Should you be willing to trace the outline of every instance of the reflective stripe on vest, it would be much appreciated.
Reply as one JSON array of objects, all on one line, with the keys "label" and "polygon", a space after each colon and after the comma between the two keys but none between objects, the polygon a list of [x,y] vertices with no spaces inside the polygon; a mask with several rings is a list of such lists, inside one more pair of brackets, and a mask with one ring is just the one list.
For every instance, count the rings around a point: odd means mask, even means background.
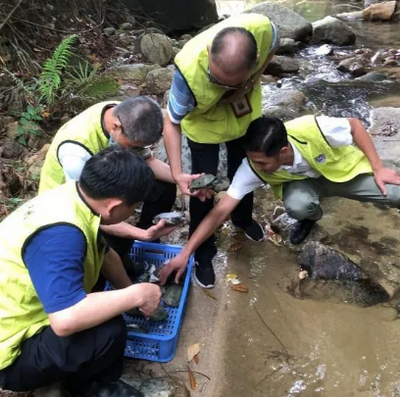
[{"label": "reflective stripe on vest", "polygon": [[39,188],[39,194],[40,194],[65,182],[65,176],[61,165],[58,158],[58,151],[61,144],[67,142],[77,143],[85,148],[90,154],[95,154],[104,149],[108,146],[108,139],[103,132],[101,124],[101,115],[105,106],[112,104],[116,105],[121,102],[116,101],[100,102],[75,117],[62,126],[55,135],[45,159],[41,173]]},{"label": "reflective stripe on vest", "polygon": [[79,196],[75,182],[69,182],[31,200],[19,208],[5,219],[0,225],[0,370],[10,365],[19,355],[22,342],[36,334],[44,327],[49,325],[48,315],[44,311],[23,260],[23,251],[26,244],[36,232],[51,225],[64,224],[73,225],[80,229],[85,236],[87,244],[87,250],[84,262],[84,288],[87,293],[91,291],[97,280],[104,256],[105,246],[98,247],[98,231],[100,224],[100,217],[94,214]]},{"label": "reflective stripe on vest", "polygon": [[[335,148],[331,147],[326,140],[318,125],[317,121],[314,116],[310,115],[295,119],[285,123],[289,142],[298,149],[301,155],[311,167],[327,179],[333,182],[346,182],[361,174],[373,172],[371,166],[366,156],[358,148],[351,145]],[[271,174],[256,170],[254,163],[249,159],[250,166],[257,175],[264,181],[270,185],[272,190],[282,199],[282,183],[309,178],[307,175],[292,174],[284,170],[280,170]]]},{"label": "reflective stripe on vest", "polygon": [[[237,118],[230,104],[224,104],[218,103],[226,90],[210,82],[207,75],[208,63],[208,56],[207,45],[210,45],[217,32],[226,27],[243,27],[252,33],[256,39],[259,52],[258,65],[262,65],[268,56],[273,37],[273,30],[268,18],[259,14],[243,14],[231,17],[221,22],[190,40],[175,57],[175,64],[183,75],[197,101],[197,106],[185,116],[181,123],[182,131],[193,141],[201,143],[220,143],[236,139],[244,135],[251,121],[261,116],[262,112],[261,103],[261,88],[260,81],[248,95],[252,110],[250,114]],[[257,72],[257,66],[251,73]]]}]

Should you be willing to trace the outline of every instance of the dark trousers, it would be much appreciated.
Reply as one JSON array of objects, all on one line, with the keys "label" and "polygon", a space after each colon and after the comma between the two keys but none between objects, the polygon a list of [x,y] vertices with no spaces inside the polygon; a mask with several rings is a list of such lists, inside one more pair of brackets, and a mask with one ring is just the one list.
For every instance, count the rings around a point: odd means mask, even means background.
[{"label": "dark trousers", "polygon": [[[191,151],[192,167],[192,174],[204,173],[208,173],[216,175],[218,167],[219,153],[219,144],[206,144],[194,142],[188,139],[188,144]],[[227,176],[231,182],[235,173],[246,154],[243,145],[243,137],[232,141],[226,142],[228,156],[227,161]],[[214,205],[214,199],[209,199],[202,203],[197,197],[190,197],[190,224],[189,235],[191,236],[206,215],[211,211]],[[248,193],[241,201],[231,215],[232,222],[236,226],[243,228],[250,226],[252,222],[253,198],[253,193]],[[195,260],[200,263],[210,261],[217,252],[216,248],[214,235],[212,235],[198,248],[195,254]]]},{"label": "dark trousers", "polygon": [[[155,186],[151,193],[151,197],[144,201],[139,221],[136,226],[143,229],[147,229],[153,225],[153,218],[158,214],[164,212],[169,212],[174,204],[176,197],[176,185],[166,182],[156,181]],[[134,240],[114,236],[103,233],[109,245],[120,255],[121,259],[125,254],[130,252]]]},{"label": "dark trousers", "polygon": [[127,334],[126,326],[122,316],[118,316],[96,327],[65,337],[60,337],[55,334],[51,327],[44,328],[41,332],[26,340],[22,345],[21,355],[8,367],[0,371],[0,385],[3,389],[15,391],[30,391],[54,382],[65,381],[66,386],[71,393],[82,395],[88,392],[93,382],[97,380],[107,382],[116,381],[121,375],[122,371],[123,355]]}]

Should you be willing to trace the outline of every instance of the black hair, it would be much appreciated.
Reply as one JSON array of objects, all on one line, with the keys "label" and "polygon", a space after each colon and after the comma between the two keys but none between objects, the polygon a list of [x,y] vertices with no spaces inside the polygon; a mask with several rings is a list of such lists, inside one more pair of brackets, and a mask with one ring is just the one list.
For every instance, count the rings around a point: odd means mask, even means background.
[{"label": "black hair", "polygon": [[129,206],[142,201],[147,197],[153,187],[155,180],[153,172],[143,159],[131,149],[126,149],[113,146],[105,149],[91,157],[85,164],[79,180],[79,185],[85,194],[94,199],[121,198]]},{"label": "black hair", "polygon": [[129,97],[116,106],[113,110],[113,115],[118,118],[122,126],[122,130],[131,142],[140,142],[146,145],[152,145],[160,139],[163,129],[163,116],[161,108],[157,102],[149,97],[145,96]]},{"label": "black hair", "polygon": [[261,116],[261,117],[252,121],[248,128],[244,138],[244,145],[246,151],[263,153],[267,156],[273,156],[278,154],[283,147],[288,146],[288,141],[287,132],[284,124],[279,118],[269,118],[265,116]]},{"label": "black hair", "polygon": [[245,40],[245,44],[241,50],[240,57],[237,58],[237,64],[235,66],[236,71],[249,70],[253,68],[257,60],[258,49],[256,40],[253,34],[249,31],[242,27],[228,27],[219,31],[214,38],[211,45],[211,54],[213,61],[219,64],[223,61],[223,55],[225,51],[231,44],[230,36],[237,36],[235,37],[241,36]]}]

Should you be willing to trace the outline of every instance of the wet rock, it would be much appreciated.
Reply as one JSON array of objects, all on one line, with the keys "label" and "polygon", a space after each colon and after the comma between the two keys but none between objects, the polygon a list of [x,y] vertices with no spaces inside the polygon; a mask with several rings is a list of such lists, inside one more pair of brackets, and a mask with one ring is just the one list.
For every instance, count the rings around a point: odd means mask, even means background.
[{"label": "wet rock", "polygon": [[338,70],[345,73],[349,73],[356,77],[362,76],[362,75],[366,74],[367,71],[361,60],[357,58],[349,58],[341,61],[337,67]]},{"label": "wet rock", "polygon": [[279,76],[283,73],[294,73],[298,72],[300,68],[300,62],[296,59],[285,56],[281,56],[277,55],[278,56],[274,56],[272,60],[265,70],[265,73],[270,74],[274,76]]},{"label": "wet rock", "polygon": [[133,26],[132,23],[128,22],[126,22],[120,25],[120,29],[123,30],[128,31],[133,30]]},{"label": "wet rock", "polygon": [[170,39],[165,35],[157,33],[153,33],[151,34],[146,34],[141,38],[140,43],[140,48],[141,52],[149,62],[163,66],[166,66],[170,61],[174,55],[172,43]]},{"label": "wet rock", "polygon": [[308,42],[312,35],[312,25],[303,17],[286,7],[274,2],[262,2],[246,11],[250,13],[258,13],[269,17],[277,27],[281,38],[290,38],[296,41]]},{"label": "wet rock", "polygon": [[354,304],[362,307],[366,307],[389,301],[390,297],[386,290],[379,284],[373,280],[356,264],[344,255],[337,251],[329,247],[319,243],[313,242],[309,242],[304,247],[298,259],[300,267],[308,273],[308,277],[301,280],[300,291],[303,297],[310,297],[318,299],[327,299],[347,303]]},{"label": "wet rock", "polygon": [[151,71],[147,74],[146,81],[147,86],[153,94],[160,95],[164,94],[170,87],[172,82],[173,74],[172,70],[165,68],[161,68],[163,69],[158,69]]},{"label": "wet rock", "polygon": [[15,159],[26,154],[27,153],[27,149],[22,145],[13,139],[7,138],[3,139],[3,143],[2,148],[3,148],[2,157],[6,159]]},{"label": "wet rock", "polygon": [[315,22],[312,24],[313,28],[313,34],[311,42],[312,44],[325,43],[338,45],[342,46],[354,44],[356,40],[356,36],[352,29],[347,25],[343,22],[336,18],[330,17],[332,16],[328,16],[323,19]]},{"label": "wet rock", "polygon": [[161,67],[158,65],[148,65],[137,63],[138,64],[127,65],[123,65],[110,70],[107,74],[107,76],[110,76],[128,83],[129,84],[134,84],[139,86],[145,82],[148,72],[155,69]]},{"label": "wet rock", "polygon": [[363,19],[363,11],[361,10],[359,11],[355,11],[338,14],[335,17],[341,20],[350,21],[356,20],[359,19]]},{"label": "wet rock", "polygon": [[363,16],[364,20],[375,21],[387,21],[391,20],[394,14],[396,7],[396,1],[386,1],[384,2],[370,5],[370,6],[362,11]]},{"label": "wet rock", "polygon": [[396,59],[392,58],[389,58],[385,60],[383,64],[383,67],[394,67],[398,65],[398,61]]},{"label": "wet rock", "polygon": [[299,116],[304,108],[306,99],[304,94],[300,91],[296,90],[282,90],[273,91],[275,92],[267,99],[269,100],[263,102],[263,114],[269,117],[274,117],[279,118],[285,121]]},{"label": "wet rock", "polygon": [[276,52],[277,55],[289,54],[293,54],[299,48],[300,42],[296,42],[296,41],[290,38],[282,38],[281,40],[280,38],[280,43],[277,51]]},{"label": "wet rock", "polygon": [[274,76],[270,75],[262,75],[260,79],[262,84],[275,84],[276,82],[276,80]]},{"label": "wet rock", "polygon": [[323,44],[325,45],[321,45],[315,52],[315,55],[319,56],[330,55],[333,53],[333,48],[328,44]]},{"label": "wet rock", "polygon": [[388,80],[387,76],[385,74],[373,71],[372,72],[368,72],[368,73],[360,77],[357,77],[356,80],[367,81],[375,82],[386,81]]},{"label": "wet rock", "polygon": [[104,29],[103,28],[103,33],[108,37],[115,35],[117,31],[116,30],[114,27],[108,27]]}]

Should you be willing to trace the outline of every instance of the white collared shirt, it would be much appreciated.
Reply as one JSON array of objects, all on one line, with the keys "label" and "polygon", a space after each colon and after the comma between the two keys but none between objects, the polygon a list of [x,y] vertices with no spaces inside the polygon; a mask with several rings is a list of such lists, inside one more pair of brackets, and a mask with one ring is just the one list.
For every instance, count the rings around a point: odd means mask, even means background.
[{"label": "white collared shirt", "polygon": [[[323,135],[331,147],[339,147],[351,145],[353,141],[350,124],[347,118],[335,118],[324,116],[318,116],[316,119]],[[227,192],[233,199],[241,200],[244,196],[265,184],[254,172],[250,166],[247,158],[245,158],[235,174],[232,182]],[[279,167],[292,174],[298,174],[305,175],[311,178],[317,178],[322,175],[313,169],[302,156],[298,149],[293,145],[291,145],[294,155],[293,165]]]}]

